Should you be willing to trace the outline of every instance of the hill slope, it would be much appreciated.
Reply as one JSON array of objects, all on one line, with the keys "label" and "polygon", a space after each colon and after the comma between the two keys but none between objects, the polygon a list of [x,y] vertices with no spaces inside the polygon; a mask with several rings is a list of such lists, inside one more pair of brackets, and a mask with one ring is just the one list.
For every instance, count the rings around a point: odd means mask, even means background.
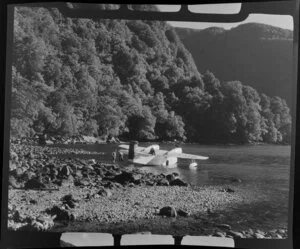
[{"label": "hill slope", "polygon": [[181,28],[175,28],[178,34],[186,47],[193,55],[196,64],[200,72],[210,70],[221,79],[225,81],[230,80],[239,80],[246,84],[251,86],[259,91],[271,96],[279,96],[285,99],[291,107],[292,83],[292,73],[293,33],[292,31],[279,28],[268,25],[256,23],[247,23],[228,30],[220,28],[210,28],[202,30],[193,30]]},{"label": "hill slope", "polygon": [[33,136],[39,134],[54,136],[74,136],[78,135],[107,136],[119,136],[123,139],[148,140],[186,140],[205,143],[222,142],[234,142],[243,143],[260,141],[277,143],[289,141],[291,118],[285,101],[277,97],[269,97],[238,81],[224,82],[220,83],[214,74],[207,72],[202,75],[198,71],[192,56],[181,42],[174,29],[165,22],[160,21],[71,19],[65,17],[56,9],[18,7],[15,12],[12,78],[11,133],[12,137],[23,136]]}]

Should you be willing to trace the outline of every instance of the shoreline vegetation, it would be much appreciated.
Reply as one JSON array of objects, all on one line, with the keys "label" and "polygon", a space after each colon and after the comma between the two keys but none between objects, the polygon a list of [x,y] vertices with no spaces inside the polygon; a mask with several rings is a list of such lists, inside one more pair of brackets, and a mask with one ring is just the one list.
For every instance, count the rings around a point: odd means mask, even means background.
[{"label": "shoreline vegetation", "polygon": [[[20,144],[24,142],[32,144],[45,145],[66,144],[107,144],[111,143],[116,144],[128,143],[132,140],[120,140],[118,137],[110,136],[105,137],[107,138],[101,137],[88,136],[80,135],[68,137],[43,135],[36,135],[32,137],[11,138],[11,142]],[[154,143],[173,144],[177,146],[180,145],[204,145],[211,146],[209,145],[222,146],[235,146],[246,145],[244,146],[251,145],[263,145],[267,144],[278,145],[292,145],[289,143],[273,143],[259,142],[237,143],[222,143],[218,142],[214,143],[206,143],[182,141],[178,141],[176,139],[172,140],[150,140],[140,141],[143,143]]]},{"label": "shoreline vegetation", "polygon": [[239,186],[239,181],[233,181],[229,184],[212,186],[208,185],[200,186],[191,185],[182,180],[177,173],[156,174],[147,172],[133,166],[127,167],[121,167],[116,164],[106,163],[93,159],[61,158],[60,155],[66,154],[95,153],[72,148],[62,148],[45,146],[11,143],[9,182],[8,228],[11,230],[38,231],[78,232],[83,231],[129,233],[148,231],[152,233],[180,235],[209,235],[223,237],[261,238],[286,238],[287,230],[284,226],[277,229],[269,227],[255,227],[243,226],[235,220],[231,221],[230,217],[235,216],[234,207],[240,205],[252,205],[255,201],[255,194],[248,192],[246,188]]}]

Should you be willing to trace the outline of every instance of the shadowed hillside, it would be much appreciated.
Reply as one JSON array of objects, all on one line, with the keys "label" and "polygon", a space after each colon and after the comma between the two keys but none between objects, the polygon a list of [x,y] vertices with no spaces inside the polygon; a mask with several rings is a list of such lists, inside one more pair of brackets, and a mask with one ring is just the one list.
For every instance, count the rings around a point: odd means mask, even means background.
[{"label": "shadowed hillside", "polygon": [[268,25],[255,23],[243,24],[229,30],[215,27],[202,30],[194,30],[182,28],[176,28],[176,30],[187,49],[192,53],[196,64],[200,73],[209,70],[223,80],[239,80],[248,85],[252,86],[260,92],[273,96],[279,96],[285,99],[290,107],[292,103],[291,97],[292,93],[292,64],[293,42],[293,33],[292,31],[279,28]]}]

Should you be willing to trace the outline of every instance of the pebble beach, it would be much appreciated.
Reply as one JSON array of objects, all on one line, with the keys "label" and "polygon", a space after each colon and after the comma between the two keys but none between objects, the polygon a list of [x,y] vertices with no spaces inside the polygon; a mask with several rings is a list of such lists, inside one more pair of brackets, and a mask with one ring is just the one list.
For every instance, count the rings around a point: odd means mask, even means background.
[{"label": "pebble beach", "polygon": [[[124,234],[145,231],[158,234],[187,235],[211,235],[221,237],[263,238],[286,238],[288,230],[284,227],[277,229],[262,229],[254,227],[245,227],[236,220],[230,218],[235,207],[241,205],[250,205],[256,200],[255,192],[238,187],[238,183],[212,186],[208,185],[200,186],[191,185],[183,181],[178,175],[162,174],[157,175],[144,172],[136,168],[124,169],[112,164],[104,164],[98,161],[67,159],[63,159],[56,157],[49,158],[49,154],[54,154],[58,150],[54,147],[29,146],[13,145],[12,155],[18,155],[11,158],[9,201],[9,214],[8,227],[12,230],[25,230],[72,232],[107,232]],[[65,154],[71,152],[66,150]]]}]

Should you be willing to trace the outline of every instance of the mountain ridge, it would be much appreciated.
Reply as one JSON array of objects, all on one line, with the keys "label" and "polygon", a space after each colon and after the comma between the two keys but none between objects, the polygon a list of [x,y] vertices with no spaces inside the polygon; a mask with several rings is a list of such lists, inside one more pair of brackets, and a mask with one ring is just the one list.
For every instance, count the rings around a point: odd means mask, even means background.
[{"label": "mountain ridge", "polygon": [[185,46],[192,54],[195,62],[200,73],[210,70],[217,75],[222,81],[233,80],[240,80],[245,84],[249,85],[262,92],[272,96],[279,96],[285,99],[291,108],[292,102],[292,85],[293,31],[265,24],[257,23],[246,23],[228,30],[214,27],[196,31],[186,30],[183,28],[176,28],[176,31]]}]

